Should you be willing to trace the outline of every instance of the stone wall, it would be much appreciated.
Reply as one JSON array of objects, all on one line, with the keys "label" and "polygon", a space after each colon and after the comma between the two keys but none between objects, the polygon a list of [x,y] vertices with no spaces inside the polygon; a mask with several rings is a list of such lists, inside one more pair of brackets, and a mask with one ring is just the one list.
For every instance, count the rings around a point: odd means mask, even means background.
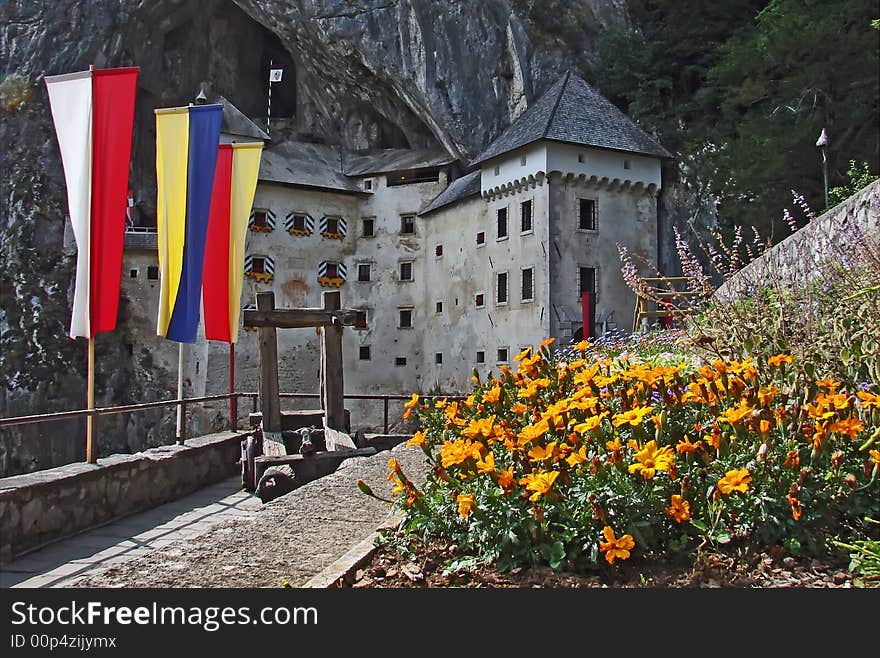
[{"label": "stone wall", "polygon": [[99,464],[77,463],[42,471],[0,479],[0,563],[6,563],[26,551],[118,518],[180,498],[206,485],[226,478],[239,471],[240,445],[245,433],[226,432],[187,440],[187,445],[164,446],[129,455],[118,454],[99,460]]}]

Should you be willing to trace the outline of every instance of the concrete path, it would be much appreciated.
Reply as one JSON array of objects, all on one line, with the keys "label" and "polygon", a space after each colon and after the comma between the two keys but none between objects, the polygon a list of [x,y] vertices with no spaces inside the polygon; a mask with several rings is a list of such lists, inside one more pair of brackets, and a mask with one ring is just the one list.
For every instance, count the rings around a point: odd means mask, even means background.
[{"label": "concrete path", "polygon": [[12,563],[0,565],[0,588],[23,587],[32,588],[69,586],[75,579],[153,552],[178,540],[196,537],[221,521],[250,516],[252,512],[262,506],[260,499],[241,488],[241,477],[237,475],[224,481],[210,485],[188,496],[147,511],[128,516],[120,520],[55,543],[21,557]]}]

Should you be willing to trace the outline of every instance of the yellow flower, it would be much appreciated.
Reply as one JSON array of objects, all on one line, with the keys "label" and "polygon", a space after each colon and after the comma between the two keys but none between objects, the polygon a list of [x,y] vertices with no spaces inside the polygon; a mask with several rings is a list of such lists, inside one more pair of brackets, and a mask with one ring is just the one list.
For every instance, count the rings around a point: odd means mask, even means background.
[{"label": "yellow flower", "polygon": [[610,526],[605,526],[603,532],[606,542],[599,541],[600,552],[605,553],[606,560],[609,564],[613,564],[614,560],[618,558],[624,560],[630,558],[630,551],[636,546],[632,535],[626,534],[617,539],[613,530]]},{"label": "yellow flower", "polygon": [[553,458],[554,452],[557,443],[556,441],[552,441],[544,448],[537,446],[529,450],[528,454],[531,460],[537,462],[547,461]]},{"label": "yellow flower", "polygon": [[526,426],[518,435],[521,444],[529,442],[539,438],[549,431],[549,426],[548,421],[544,419],[535,424]]},{"label": "yellow flower", "polygon": [[499,386],[496,386],[491,389],[485,392],[482,399],[486,403],[497,403],[500,397],[501,390]]},{"label": "yellow flower", "polygon": [[761,434],[768,434],[770,430],[770,420],[762,419],[759,424],[759,430]]},{"label": "yellow flower", "polygon": [[520,484],[526,485],[526,490],[535,492],[528,499],[533,502],[537,501],[542,495],[546,495],[550,490],[553,484],[560,473],[559,471],[552,471],[548,472],[533,472],[520,479]]},{"label": "yellow flower", "polygon": [[506,491],[512,489],[515,483],[515,479],[513,473],[513,465],[507,469],[498,472],[497,477],[497,482],[499,486]]},{"label": "yellow flower", "polygon": [[551,337],[541,341],[539,348],[540,349],[545,348],[543,347],[548,347],[554,343],[556,339],[552,337]]},{"label": "yellow flower", "polygon": [[462,519],[466,519],[471,513],[475,509],[474,494],[466,494],[462,493],[457,496],[456,500],[458,507],[458,511]]},{"label": "yellow flower", "polygon": [[602,420],[607,414],[607,412],[602,412],[601,414],[589,417],[582,423],[578,424],[573,427],[573,430],[579,434],[586,434],[586,433],[596,429],[600,426]]},{"label": "yellow flower", "polygon": [[491,452],[489,452],[484,459],[478,459],[477,464],[477,469],[478,473],[491,474],[494,472],[495,468],[494,454]]},{"label": "yellow flower", "polygon": [[687,501],[683,501],[681,495],[672,495],[671,500],[671,505],[665,508],[665,513],[679,523],[690,520],[691,516],[690,509],[690,503]]},{"label": "yellow flower", "polygon": [[606,442],[606,448],[610,451],[617,451],[622,450],[623,446],[620,442],[620,437],[615,437],[614,439]]},{"label": "yellow flower", "polygon": [[514,362],[518,362],[528,357],[528,356],[531,351],[531,347],[526,347],[518,354],[514,358]]},{"label": "yellow flower", "polygon": [[495,418],[495,414],[487,418],[483,418],[475,420],[471,420],[467,426],[461,430],[461,434],[465,437],[470,438],[488,438],[494,436],[495,432],[494,424]]},{"label": "yellow flower", "polygon": [[644,448],[636,453],[637,463],[630,465],[628,469],[630,473],[638,473],[647,479],[652,479],[658,470],[664,471],[668,471],[674,460],[674,452],[670,447],[666,446],[658,449],[657,445],[655,440],[651,440]]},{"label": "yellow flower", "polygon": [[826,388],[832,391],[835,390],[841,386],[841,382],[830,378],[824,378],[826,379],[818,380],[815,382],[817,386],[822,388]]},{"label": "yellow flower", "polygon": [[583,340],[573,345],[573,349],[578,350],[576,351],[584,352],[588,350],[590,344],[588,340]]},{"label": "yellow flower", "polygon": [[721,493],[726,495],[734,491],[747,492],[752,478],[747,469],[739,469],[737,470],[731,470],[726,473],[724,477],[719,480],[717,484],[718,489]]},{"label": "yellow flower", "polygon": [[447,404],[447,400],[446,398],[442,398],[442,399],[435,401],[434,406],[437,409],[443,409],[445,408]]},{"label": "yellow flower", "polygon": [[577,451],[571,453],[566,459],[566,461],[572,469],[579,465],[587,461],[586,452],[586,446],[584,445]]},{"label": "yellow flower", "polygon": [[469,458],[479,459],[481,456],[479,446],[466,439],[459,439],[451,442],[447,441],[442,444],[440,453],[441,459],[441,465],[445,468],[465,462]]},{"label": "yellow flower", "polygon": [[644,406],[640,407],[637,407],[629,411],[618,414],[615,415],[612,420],[613,427],[618,427],[627,423],[634,427],[640,425],[645,417],[653,410],[653,406]]},{"label": "yellow flower", "polygon": [[512,413],[520,415],[526,412],[528,408],[525,404],[518,402],[516,404],[512,405],[510,409]]},{"label": "yellow flower", "polygon": [[419,399],[419,395],[414,393],[409,401],[405,402],[405,411],[403,415],[403,419],[408,419],[410,416],[414,407],[418,404]]},{"label": "yellow flower", "polygon": [[683,439],[676,446],[676,452],[684,454],[694,452],[698,450],[702,444],[702,441],[697,441],[696,443],[692,443],[687,435],[684,435]]},{"label": "yellow flower", "polygon": [[790,363],[794,361],[794,357],[793,355],[781,353],[777,355],[769,357],[768,360],[768,364],[772,366],[780,366],[786,363]]},{"label": "yellow flower", "polygon": [[413,436],[407,443],[407,447],[411,447],[422,446],[425,444],[426,438],[422,430],[418,430]]},{"label": "yellow flower", "polygon": [[746,400],[742,400],[738,406],[727,409],[718,417],[718,420],[726,422],[732,425],[739,423],[742,419],[749,415],[754,409],[750,406]]},{"label": "yellow flower", "polygon": [[865,391],[858,391],[856,394],[861,401],[861,406],[867,409],[872,407],[880,409],[880,394],[875,394]]},{"label": "yellow flower", "polygon": [[876,466],[880,466],[880,450],[870,450],[869,453],[871,460]]},{"label": "yellow flower", "polygon": [[844,435],[854,439],[858,437],[859,433],[864,429],[864,425],[862,421],[856,418],[851,418],[847,419],[839,420],[830,424],[827,429],[828,433],[835,432]]}]

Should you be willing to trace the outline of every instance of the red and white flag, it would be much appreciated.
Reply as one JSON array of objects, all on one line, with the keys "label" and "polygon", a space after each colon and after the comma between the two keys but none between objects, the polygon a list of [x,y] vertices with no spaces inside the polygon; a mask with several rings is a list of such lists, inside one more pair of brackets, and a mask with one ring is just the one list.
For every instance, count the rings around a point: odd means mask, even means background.
[{"label": "red and white flag", "polygon": [[67,190],[69,213],[77,247],[77,263],[70,336],[92,338],[98,332],[114,330],[117,320],[137,73],[138,67],[110,68],[45,77],[50,105],[61,154]]}]

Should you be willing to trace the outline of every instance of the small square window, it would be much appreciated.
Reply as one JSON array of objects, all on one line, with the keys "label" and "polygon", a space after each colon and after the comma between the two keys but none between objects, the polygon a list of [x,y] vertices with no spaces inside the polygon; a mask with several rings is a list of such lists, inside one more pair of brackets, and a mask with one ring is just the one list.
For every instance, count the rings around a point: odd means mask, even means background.
[{"label": "small square window", "polygon": [[438,257],[442,257],[443,253],[443,245],[436,245],[435,248],[435,256]]},{"label": "small square window", "polygon": [[399,321],[398,328],[412,328],[413,324],[413,309],[399,309]]},{"label": "small square window", "polygon": [[533,231],[532,218],[532,200],[528,200],[521,203],[521,232],[525,233]]},{"label": "small square window", "polygon": [[364,190],[372,190],[373,188],[373,180],[371,179],[364,179],[363,184]]},{"label": "small square window", "polygon": [[413,263],[410,261],[400,263],[399,271],[400,281],[413,281]]},{"label": "small square window", "polygon": [[501,239],[506,238],[508,234],[507,219],[507,207],[497,209],[497,239]]},{"label": "small square window", "polygon": [[579,153],[578,156],[578,162],[580,163],[584,163],[586,160],[585,156],[583,153]]},{"label": "small square window", "polygon": [[401,218],[401,234],[415,234],[415,215],[402,215]]},{"label": "small square window", "polygon": [[326,272],[325,276],[329,278],[338,278],[339,276],[338,263],[330,262],[326,262]]},{"label": "small square window", "polygon": [[631,169],[631,161],[627,159],[626,158],[623,162],[623,167],[626,171],[627,170]]},{"label": "small square window", "polygon": [[495,176],[496,176],[500,175],[500,166],[495,166],[493,171]]},{"label": "small square window", "polygon": [[481,231],[476,234],[476,243],[479,247],[480,246],[485,244],[485,232]]},{"label": "small square window", "polygon": [[485,297],[484,293],[477,293],[475,296],[475,304],[477,308],[483,308],[485,305]]},{"label": "small square window", "polygon": [[255,227],[264,228],[269,228],[268,210],[264,209],[254,209],[252,215],[252,220],[251,225]]},{"label": "small square window", "polygon": [[359,263],[358,266],[358,282],[369,282],[371,279],[371,263]]},{"label": "small square window", "polygon": [[374,237],[375,221],[373,218],[362,218],[362,237]]},{"label": "small square window", "polygon": [[435,305],[435,311],[438,315],[439,314],[443,312],[443,302],[441,301],[437,301]]},{"label": "small square window", "polygon": [[521,166],[525,166],[527,161],[527,159],[525,155],[522,155],[520,159],[520,164]]},{"label": "small square window", "polygon": [[443,362],[443,357],[442,353],[435,353],[435,364],[442,364]]},{"label": "small square window", "polygon": [[361,310],[356,310],[355,323],[354,327],[357,329],[366,329],[368,325],[367,324],[367,311]]},{"label": "small square window", "polygon": [[534,300],[534,272],[533,268],[525,268],[521,270],[521,301],[525,302]]},{"label": "small square window", "polygon": [[339,218],[333,217],[326,217],[326,232],[331,233],[340,233],[339,224]]},{"label": "small square window", "polygon": [[299,231],[303,231],[307,230],[306,223],[306,216],[301,214],[295,214],[292,218],[292,222],[291,229]]},{"label": "small square window", "polygon": [[148,266],[147,271],[147,280],[159,280],[159,266]]},{"label": "small square window", "polygon": [[593,199],[579,199],[579,207],[578,228],[581,230],[596,230],[596,201]]},{"label": "small square window", "polygon": [[480,350],[476,352],[476,363],[481,364],[485,363],[485,351]]},{"label": "small square window", "polygon": [[[265,257],[253,257],[250,271],[254,273],[265,273],[266,270],[265,265]],[[330,276],[328,272],[327,276]]]},{"label": "small square window", "polygon": [[497,363],[508,363],[508,350],[507,346],[502,348],[498,348],[497,353]]},{"label": "small square window", "polygon": [[371,360],[371,349],[369,345],[364,345],[359,347],[359,359],[362,360],[367,361]]},{"label": "small square window", "polygon": [[130,272],[130,278],[137,278],[138,274],[138,270],[136,269],[131,269]]},{"label": "small square window", "polygon": [[396,357],[395,360],[395,366],[406,366],[407,362],[407,361],[406,357]]}]

